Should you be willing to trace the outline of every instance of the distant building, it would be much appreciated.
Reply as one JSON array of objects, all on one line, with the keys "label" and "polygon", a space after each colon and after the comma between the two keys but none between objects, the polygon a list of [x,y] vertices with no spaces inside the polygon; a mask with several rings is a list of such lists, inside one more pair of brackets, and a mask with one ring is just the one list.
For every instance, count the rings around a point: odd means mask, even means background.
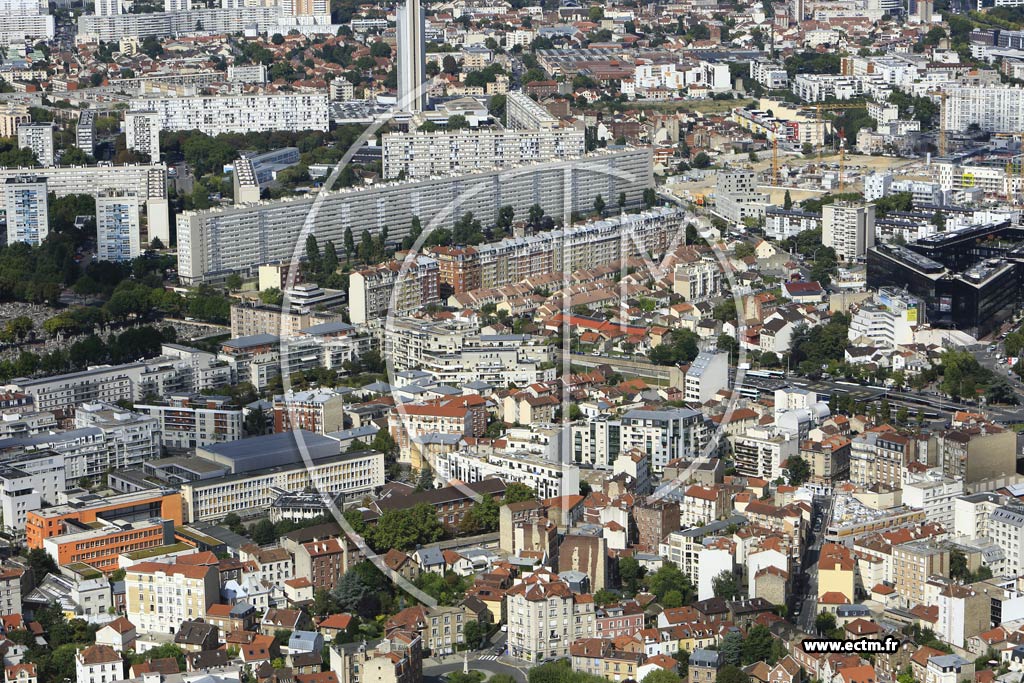
[{"label": "distant building", "polygon": [[48,220],[47,183],[45,178],[30,176],[20,176],[7,179],[3,187],[4,203],[6,208],[7,228],[7,244],[22,242],[37,246],[47,238],[49,225]]}]

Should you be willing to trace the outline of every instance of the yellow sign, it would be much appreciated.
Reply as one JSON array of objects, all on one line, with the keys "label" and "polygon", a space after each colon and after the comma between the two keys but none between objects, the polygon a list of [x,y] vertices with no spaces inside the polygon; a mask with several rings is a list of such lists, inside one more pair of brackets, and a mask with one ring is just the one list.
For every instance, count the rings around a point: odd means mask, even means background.
[{"label": "yellow sign", "polygon": [[974,174],[969,172],[964,172],[962,176],[961,182],[963,187],[973,187],[975,184],[975,178]]},{"label": "yellow sign", "polygon": [[918,311],[916,307],[908,308],[907,313],[907,321],[912,324],[916,324],[918,319]]}]

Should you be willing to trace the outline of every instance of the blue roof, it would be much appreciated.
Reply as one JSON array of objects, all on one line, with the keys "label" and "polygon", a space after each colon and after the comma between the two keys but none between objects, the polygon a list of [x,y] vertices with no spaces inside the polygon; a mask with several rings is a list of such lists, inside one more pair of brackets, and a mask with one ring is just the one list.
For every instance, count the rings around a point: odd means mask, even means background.
[{"label": "blue roof", "polygon": [[257,335],[243,336],[225,341],[222,345],[234,348],[245,348],[279,343],[279,336],[268,334],[258,334]]},{"label": "blue roof", "polygon": [[204,457],[229,467],[232,474],[301,463],[307,458],[313,461],[341,454],[339,441],[305,430],[297,430],[293,432],[284,432],[263,436],[252,437],[224,443],[211,445],[198,449],[204,454],[199,457]]}]

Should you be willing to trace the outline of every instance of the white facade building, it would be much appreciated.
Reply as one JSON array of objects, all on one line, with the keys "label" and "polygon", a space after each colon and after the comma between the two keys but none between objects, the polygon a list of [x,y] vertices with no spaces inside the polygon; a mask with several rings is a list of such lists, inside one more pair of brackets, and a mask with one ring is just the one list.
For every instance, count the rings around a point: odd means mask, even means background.
[{"label": "white facade building", "polygon": [[871,204],[858,204],[847,202],[836,202],[822,207],[822,244],[835,250],[837,257],[840,261],[853,261],[864,257],[868,248],[875,245],[875,206]]},{"label": "white facade building", "polygon": [[115,262],[127,261],[135,258],[142,253],[140,213],[140,199],[136,194],[112,191],[99,194],[96,200],[97,259]]},{"label": "white facade building", "polygon": [[54,154],[53,123],[24,123],[18,126],[18,148],[28,148],[34,153],[40,165],[46,167],[54,166]]},{"label": "white facade building", "polygon": [[160,130],[198,130],[213,137],[218,134],[283,131],[298,132],[310,130],[328,131],[328,94],[289,93],[287,94],[172,97],[134,100],[130,106],[131,111],[155,111],[158,116]]},{"label": "white facade building", "polygon": [[465,173],[494,168],[504,168],[529,163],[576,158],[585,154],[584,131],[575,129],[509,130],[482,129],[427,133],[397,133],[384,135],[382,139],[383,172],[385,178],[397,178],[402,173],[406,179],[437,177],[441,175]]},{"label": "white facade building", "polygon": [[7,243],[24,242],[37,246],[45,240],[48,234],[47,182],[45,178],[30,176],[6,178],[3,190],[7,224]]},{"label": "white facade building", "polygon": [[124,121],[127,148],[148,156],[151,162],[159,162],[160,158],[159,138],[160,130],[160,115],[154,111],[126,111]]}]

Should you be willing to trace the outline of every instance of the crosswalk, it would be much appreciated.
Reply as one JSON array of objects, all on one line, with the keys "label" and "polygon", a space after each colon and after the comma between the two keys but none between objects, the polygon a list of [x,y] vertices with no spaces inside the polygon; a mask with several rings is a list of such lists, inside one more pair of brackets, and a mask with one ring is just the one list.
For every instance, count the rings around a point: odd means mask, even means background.
[{"label": "crosswalk", "polygon": [[493,661],[498,659],[498,655],[490,654],[489,655],[485,655],[478,657],[479,662],[480,661]]}]

